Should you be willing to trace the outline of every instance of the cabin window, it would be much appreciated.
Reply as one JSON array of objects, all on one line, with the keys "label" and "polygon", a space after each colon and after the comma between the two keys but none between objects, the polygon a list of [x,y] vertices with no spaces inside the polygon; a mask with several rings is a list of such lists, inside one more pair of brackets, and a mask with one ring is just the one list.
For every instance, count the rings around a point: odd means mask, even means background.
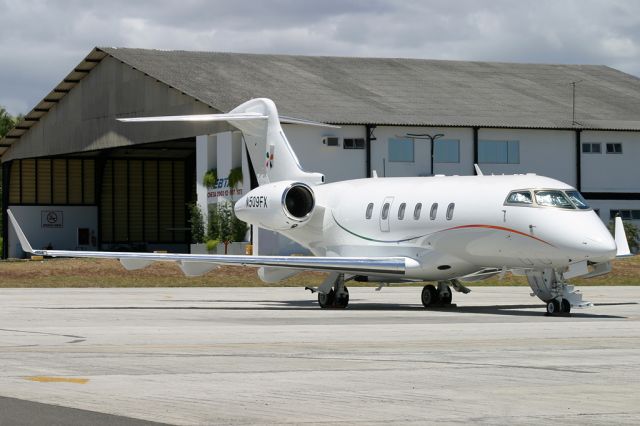
[{"label": "cabin window", "polygon": [[533,204],[533,200],[530,191],[521,190],[519,191],[514,191],[510,193],[507,199],[507,203],[512,204],[530,205]]},{"label": "cabin window", "polygon": [[373,203],[369,203],[366,210],[366,219],[371,219],[374,206],[374,204]]},{"label": "cabin window", "polygon": [[446,214],[446,219],[448,220],[452,220],[453,216],[454,209],[455,207],[455,203],[450,203],[448,206]]},{"label": "cabin window", "polygon": [[381,216],[382,219],[385,220],[389,217],[388,216],[390,205],[389,203],[385,203],[383,206]]},{"label": "cabin window", "polygon": [[413,216],[414,218],[414,220],[418,220],[420,217],[421,210],[422,206],[422,203],[418,203],[415,207]]},{"label": "cabin window", "polygon": [[574,207],[567,197],[566,197],[562,191],[544,190],[535,191],[535,195],[536,203],[541,206],[555,207],[567,209],[574,209]]},{"label": "cabin window", "polygon": [[399,207],[398,214],[398,218],[399,220],[403,220],[404,218],[406,207],[406,203],[402,203]]},{"label": "cabin window", "polygon": [[431,207],[430,214],[430,220],[435,220],[437,215],[438,203],[433,203]]}]

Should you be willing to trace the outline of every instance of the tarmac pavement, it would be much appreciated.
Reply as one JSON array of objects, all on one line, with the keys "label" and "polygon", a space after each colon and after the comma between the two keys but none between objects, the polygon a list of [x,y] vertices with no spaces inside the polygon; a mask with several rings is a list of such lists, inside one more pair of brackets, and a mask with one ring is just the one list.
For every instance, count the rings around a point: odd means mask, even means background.
[{"label": "tarmac pavement", "polygon": [[320,310],[312,295],[299,288],[34,289],[0,289],[0,397],[0,425],[97,424],[142,425],[147,421],[174,424],[323,424],[327,423],[482,424],[640,424],[640,287],[582,287],[584,298],[597,304],[592,308],[574,311],[570,317],[547,317],[542,302],[529,296],[529,287],[475,287],[469,295],[454,294],[455,308],[432,310],[421,308],[419,287],[383,288],[350,288],[351,303],[346,310]]}]

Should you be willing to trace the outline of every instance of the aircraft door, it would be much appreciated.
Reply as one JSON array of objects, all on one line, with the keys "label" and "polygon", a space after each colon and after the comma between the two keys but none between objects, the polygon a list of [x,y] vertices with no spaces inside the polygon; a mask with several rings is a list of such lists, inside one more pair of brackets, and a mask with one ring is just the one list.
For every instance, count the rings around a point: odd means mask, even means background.
[{"label": "aircraft door", "polygon": [[390,224],[391,208],[393,203],[394,197],[386,197],[383,202],[381,207],[380,216],[380,230],[383,232],[390,232]]}]

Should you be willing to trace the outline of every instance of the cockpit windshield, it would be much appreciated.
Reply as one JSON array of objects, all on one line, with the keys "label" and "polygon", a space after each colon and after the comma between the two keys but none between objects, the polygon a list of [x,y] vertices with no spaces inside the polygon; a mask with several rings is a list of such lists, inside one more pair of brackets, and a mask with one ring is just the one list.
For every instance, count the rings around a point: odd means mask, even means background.
[{"label": "cockpit windshield", "polygon": [[552,207],[566,209],[578,209],[585,210],[590,209],[589,205],[579,192],[574,190],[567,191],[550,189],[540,190],[525,190],[515,190],[510,193],[506,199],[505,204],[517,206],[531,206]]},{"label": "cockpit windshield", "polygon": [[541,206],[560,207],[560,208],[573,209],[575,208],[564,193],[560,191],[543,190],[541,191],[535,191],[535,195],[536,203]]},{"label": "cockpit windshield", "polygon": [[587,202],[580,193],[581,192],[575,191],[565,191],[565,192],[571,201],[578,209],[581,209],[585,210],[590,208]]}]

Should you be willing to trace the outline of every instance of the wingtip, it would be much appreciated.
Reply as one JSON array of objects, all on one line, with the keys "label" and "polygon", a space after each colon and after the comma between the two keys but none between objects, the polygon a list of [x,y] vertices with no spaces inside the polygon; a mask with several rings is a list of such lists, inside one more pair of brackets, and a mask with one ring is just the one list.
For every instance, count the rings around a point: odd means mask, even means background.
[{"label": "wingtip", "polygon": [[615,220],[614,237],[617,249],[616,257],[631,257],[631,252],[629,247],[623,222],[620,216],[616,216]]},{"label": "wingtip", "polygon": [[17,235],[21,245],[23,251],[30,253],[35,253],[29,242],[10,209],[7,209],[7,213],[10,221]]}]

